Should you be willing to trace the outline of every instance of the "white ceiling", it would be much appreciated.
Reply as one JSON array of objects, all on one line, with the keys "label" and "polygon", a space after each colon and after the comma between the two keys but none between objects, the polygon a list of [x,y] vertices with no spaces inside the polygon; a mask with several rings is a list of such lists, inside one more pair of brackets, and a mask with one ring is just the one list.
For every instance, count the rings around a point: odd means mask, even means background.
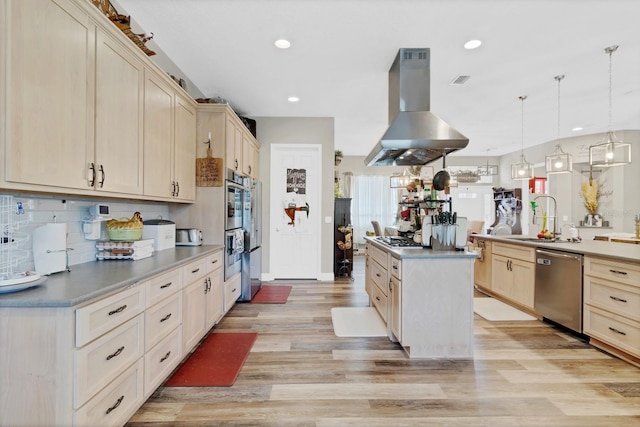
[{"label": "white ceiling", "polygon": [[[525,148],[553,140],[558,136],[558,88],[554,75],[566,75],[561,84],[560,137],[606,132],[609,128],[609,57],[603,48],[616,44],[621,47],[612,55],[612,129],[640,129],[640,0],[215,0],[118,0],[119,5],[147,32],[155,33],[149,47],[157,46],[165,52],[206,97],[224,97],[239,114],[254,117],[274,116],[335,117],[335,147],[348,155],[367,155],[387,127],[387,73],[399,47],[426,47],[431,49],[431,110],[470,139],[468,147],[456,154],[466,156],[500,155],[520,150],[523,132]],[[484,43],[477,50],[464,50],[463,43],[476,37]],[[274,40],[286,37],[293,44],[289,50],[276,49]],[[462,87],[448,84],[459,74],[472,76]],[[294,105],[286,100],[293,94],[301,99]],[[527,94],[524,105],[517,98]],[[520,108],[524,107],[524,129]],[[570,130],[579,125],[582,131]]]}]

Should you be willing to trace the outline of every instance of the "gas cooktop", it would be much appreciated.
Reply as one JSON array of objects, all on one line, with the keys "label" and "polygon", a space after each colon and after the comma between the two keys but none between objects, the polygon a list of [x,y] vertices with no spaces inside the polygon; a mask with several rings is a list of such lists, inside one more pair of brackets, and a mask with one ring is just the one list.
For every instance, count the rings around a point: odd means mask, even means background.
[{"label": "gas cooktop", "polygon": [[419,249],[422,248],[421,243],[417,243],[412,239],[406,237],[396,236],[380,236],[375,238],[376,241],[390,247],[397,248],[415,248]]}]

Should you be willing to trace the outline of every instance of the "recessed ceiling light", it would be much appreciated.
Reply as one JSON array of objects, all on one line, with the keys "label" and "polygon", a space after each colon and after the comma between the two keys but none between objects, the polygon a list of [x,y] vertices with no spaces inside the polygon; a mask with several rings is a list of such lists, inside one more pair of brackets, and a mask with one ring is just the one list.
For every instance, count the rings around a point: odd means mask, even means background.
[{"label": "recessed ceiling light", "polygon": [[275,41],[275,46],[281,49],[286,49],[290,47],[291,45],[291,44],[288,40],[284,39],[279,39]]},{"label": "recessed ceiling light", "polygon": [[288,101],[292,103],[295,103],[299,101],[299,98],[294,96],[290,96],[289,98],[288,96]]},{"label": "recessed ceiling light", "polygon": [[475,40],[471,40],[467,41],[464,45],[465,49],[474,49],[479,47],[482,43],[480,40],[474,39]]},{"label": "recessed ceiling light", "polygon": [[583,129],[582,127],[576,127],[572,128],[572,131],[579,131]]}]

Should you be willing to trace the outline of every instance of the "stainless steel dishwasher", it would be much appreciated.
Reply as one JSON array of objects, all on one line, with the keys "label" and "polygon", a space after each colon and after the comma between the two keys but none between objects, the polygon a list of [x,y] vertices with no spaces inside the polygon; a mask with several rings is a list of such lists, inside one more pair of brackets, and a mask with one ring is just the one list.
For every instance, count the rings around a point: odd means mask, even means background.
[{"label": "stainless steel dishwasher", "polygon": [[583,288],[582,284],[583,264],[583,259],[582,255],[547,249],[536,249],[534,310],[546,319],[582,334],[582,320]]}]

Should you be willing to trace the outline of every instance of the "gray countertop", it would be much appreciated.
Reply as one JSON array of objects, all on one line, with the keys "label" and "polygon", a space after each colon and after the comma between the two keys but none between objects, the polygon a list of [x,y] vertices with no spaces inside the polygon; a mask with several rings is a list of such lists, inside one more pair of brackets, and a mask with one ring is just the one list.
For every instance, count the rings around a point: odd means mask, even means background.
[{"label": "gray countertop", "polygon": [[35,287],[11,293],[0,294],[0,307],[70,307],[116,291],[120,289],[187,263],[197,258],[223,250],[223,245],[205,245],[201,246],[183,246],[156,252],[151,257],[136,261],[126,260],[109,260],[92,262],[71,266],[70,271],[56,273],[48,277],[44,283]]},{"label": "gray countertop", "polygon": [[381,243],[377,242],[374,237],[365,236],[365,240],[369,241],[377,247],[390,253],[393,257],[401,259],[430,259],[453,258],[477,258],[478,254],[475,252],[450,250],[442,251],[425,248],[414,247],[408,248],[393,248]]},{"label": "gray countertop", "polygon": [[527,238],[529,236],[504,236],[482,235],[474,235],[474,237],[478,237],[498,242],[503,242],[524,245],[524,246],[545,248],[586,255],[604,257],[627,261],[640,262],[640,244],[635,244],[594,240],[584,240],[578,243],[564,242],[545,243],[543,239],[536,241],[524,241],[519,239]]}]

